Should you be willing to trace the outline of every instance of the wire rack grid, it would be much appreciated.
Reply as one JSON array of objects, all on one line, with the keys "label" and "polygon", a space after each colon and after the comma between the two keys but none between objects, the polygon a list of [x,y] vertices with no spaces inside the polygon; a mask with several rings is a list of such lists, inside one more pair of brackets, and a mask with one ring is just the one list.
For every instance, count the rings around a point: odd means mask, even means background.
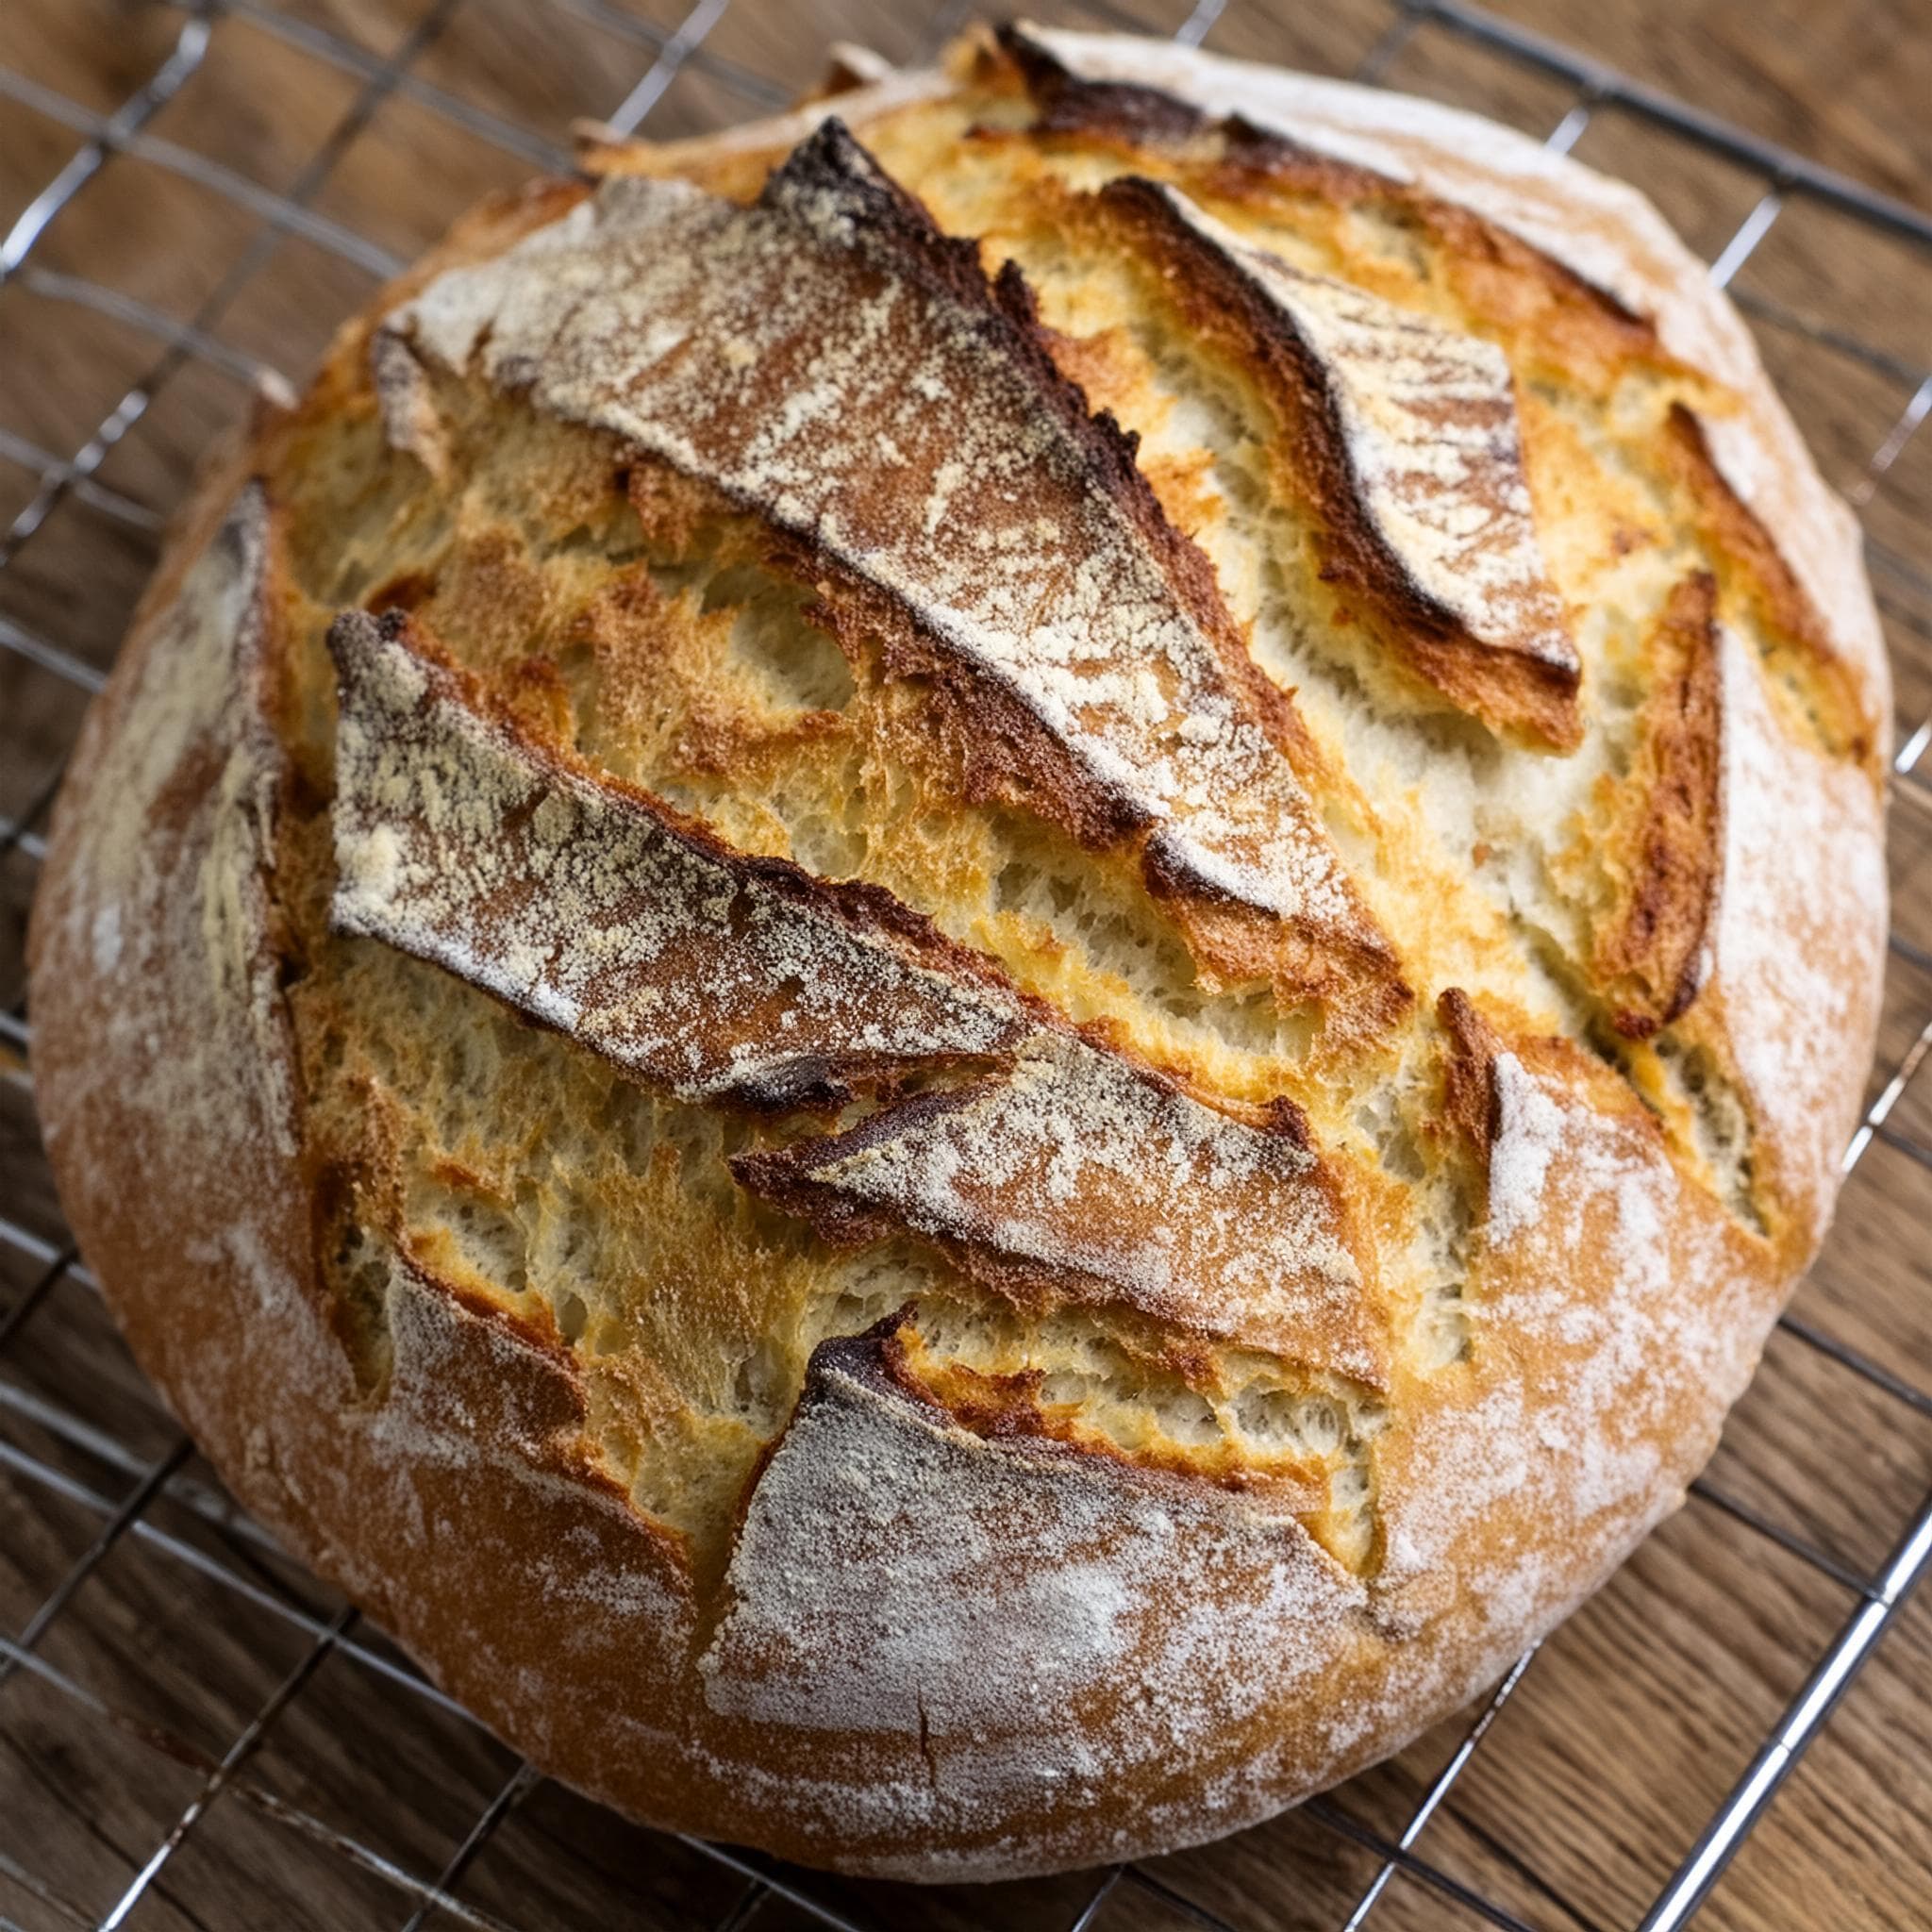
[{"label": "wire rack grid", "polygon": [[[91,105],[0,58],[0,98],[67,151],[0,238],[0,289],[31,298],[25,346],[57,373],[108,328],[133,375],[63,449],[0,420],[1,592],[48,550],[54,589],[0,608],[4,771],[19,795],[0,794],[11,955],[0,958],[0,1091],[14,1107],[0,1142],[0,1503],[23,1504],[58,1559],[0,1566],[0,1742],[30,1732],[58,1768],[71,1726],[106,1768],[65,1795],[86,1830],[78,1855],[0,1803],[0,1929],[286,1924],[455,1924],[503,1932],[580,1924],[870,1927],[905,1923],[1090,1927],[1250,1924],[1258,1855],[1307,1924],[1457,1924],[1672,1932],[1695,1913],[1932,1560],[1932,1493],[1907,1507],[1881,1562],[1855,1561],[1713,1467],[1693,1506],[1739,1529],[1744,1567],[1774,1549],[1838,1593],[1807,1672],[1673,1851],[1671,1867],[1620,1910],[1491,1840],[1488,1864],[1436,1856],[1434,1840],[1526,1680],[1565,1667],[1527,1654],[1402,1785],[1399,1807],[1357,1784],[1301,1807],[1297,1837],[1159,1867],[1130,1864],[1029,1887],[933,1893],[846,1884],[693,1840],[637,1832],[575,1803],[507,1752],[234,1507],[119,1353],[88,1271],[50,1207],[31,1117],[31,1041],[16,932],[44,846],[44,821],[81,701],[98,686],[135,577],[68,566],[61,521],[82,517],[93,551],[146,558],[184,480],[191,430],[175,425],[173,454],[139,456],[140,432],[202,383],[201,417],[233,409],[239,388],[292,375],[236,321],[255,289],[287,275],[291,248],[346,271],[329,324],[401,265],[403,243],[331,214],[329,190],[387,116],[407,113],[403,142],[452,129],[471,160],[446,168],[445,216],[473,194],[482,154],[516,172],[568,165],[559,142],[517,114],[517,79],[477,90],[443,58],[491,0],[416,0],[386,45],[368,24],[380,6],[143,1],[155,58],[118,100]],[[1361,80],[1394,79],[1426,36],[1447,74],[1463,54],[1489,63],[1517,114],[1568,151],[1608,118],[1751,189],[1709,271],[1732,285],[1780,223],[1807,208],[1932,265],[1932,219],[1457,0],[1373,0],[1348,58],[1317,56]],[[1932,403],[1932,367],[1781,293],[1776,276],[1737,293],[1767,335],[1825,350],[1884,402],[1861,463],[1840,478],[1869,517],[1873,562],[1907,704],[1932,703],[1932,583],[1913,557],[1918,527],[1888,493]],[[726,45],[727,0],[658,21],[611,0],[531,0],[538,34],[595,29],[604,95],[575,102],[622,128],[702,125],[780,104],[803,75]],[[158,298],[70,265],[48,244],[120,171],[186,183],[235,237],[192,298]],[[1906,1213],[1904,1242],[1932,1235],[1926,1133],[1910,1124],[1932,1039],[1932,879],[1899,899],[1882,1075],[1843,1162],[1848,1175],[1878,1149],[1901,1163],[1882,1191]],[[244,32],[312,110],[320,140],[252,170],[157,128]],[[1872,1440],[1932,1420],[1924,1362],[1848,1336],[1825,1312],[1787,1314],[1780,1337],[1870,1398]],[[1906,712],[1893,765],[1895,871],[1909,887],[1932,844],[1931,715]],[[376,1787],[304,1771],[358,1724],[423,1821],[391,1830]],[[1190,44],[1234,28],[1243,0],[1203,0],[1181,19],[1133,18],[1110,1],[1070,10],[1072,23],[1162,29]],[[113,1641],[64,1642],[108,1572],[140,1558],[142,1587]],[[958,0],[926,16],[898,9],[895,55],[928,55],[967,15]],[[1242,50],[1308,58],[1306,44],[1271,49],[1267,15]],[[189,1680],[220,1674],[242,1686],[208,1704]],[[175,1881],[219,1834],[227,1857],[202,1857],[199,1889]],[[255,1886],[278,1870],[294,1874],[279,1906]],[[1745,1593],[1746,1567],[1715,1579],[1720,1601]]]}]

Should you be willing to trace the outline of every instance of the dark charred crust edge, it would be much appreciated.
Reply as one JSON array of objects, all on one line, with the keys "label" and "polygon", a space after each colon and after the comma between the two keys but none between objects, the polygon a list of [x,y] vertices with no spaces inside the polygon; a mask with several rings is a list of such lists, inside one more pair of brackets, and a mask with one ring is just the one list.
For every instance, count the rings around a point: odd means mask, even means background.
[{"label": "dark charred crust edge", "polygon": [[1755,605],[1778,658],[1792,660],[1826,748],[1876,776],[1880,731],[1868,712],[1856,673],[1831,641],[1830,629],[1761,520],[1741,499],[1719,469],[1700,418],[1682,402],[1673,402],[1665,432],[1673,466],[1692,495],[1712,556],[1720,560],[1720,581],[1736,580],[1744,597]]},{"label": "dark charred crust edge", "polygon": [[758,205],[771,212],[805,220],[823,235],[833,218],[839,222],[844,246],[860,253],[881,252],[890,257],[894,267],[924,289],[968,307],[982,306],[987,298],[977,242],[970,237],[947,237],[933,222],[923,205],[881,168],[837,115],[828,115],[768,177]]},{"label": "dark charred crust edge", "polygon": [[1340,405],[1327,373],[1239,262],[1189,229],[1175,213],[1161,184],[1129,175],[1107,182],[1091,201],[1159,265],[1178,271],[1162,278],[1167,299],[1180,308],[1198,338],[1236,338],[1235,352],[1277,397],[1297,458],[1293,470],[1308,491],[1324,537],[1322,576],[1364,600],[1407,667],[1439,692],[1494,728],[1565,751],[1581,742],[1580,664],[1560,667],[1509,647],[1490,645],[1474,637],[1459,618],[1426,594],[1364,513],[1341,423]]},{"label": "dark charred crust edge", "polygon": [[1080,387],[1062,373],[1052,357],[1033,293],[1017,263],[1008,259],[990,280],[982,268],[976,241],[944,236],[922,205],[883,172],[838,118],[830,117],[770,177],[762,201],[784,211],[819,200],[850,214],[855,247],[878,253],[911,284],[958,305],[974,317],[993,358],[1015,372],[1074,443],[1087,476],[1127,516],[1190,615],[1213,644],[1224,674],[1253,717],[1298,771],[1311,774],[1317,759],[1313,747],[1287,698],[1256,669],[1219,593],[1211,563],[1203,552],[1170,523],[1138,462],[1139,439],[1107,411],[1092,412]]},{"label": "dark charred crust edge", "polygon": [[1207,559],[1169,524],[1137,461],[1139,441],[1107,411],[1091,412],[1085,394],[1055,363],[1039,322],[1036,299],[1017,263],[1008,259],[991,279],[985,275],[976,240],[945,236],[919,201],[891,179],[835,116],[799,145],[770,179],[765,205],[786,209],[806,194],[823,194],[849,204],[859,246],[885,254],[894,270],[916,286],[944,296],[974,316],[996,359],[1015,370],[1082,451],[1088,475],[1131,516],[1137,527],[1171,567],[1186,550],[1203,577],[1182,589],[1208,591],[1210,622],[1226,625]]},{"label": "dark charred crust edge", "polygon": [[1716,902],[1722,808],[1721,682],[1716,629],[1717,585],[1712,575],[1700,570],[1677,583],[1653,628],[1653,649],[1669,651],[1683,663],[1681,673],[1652,690],[1640,718],[1643,751],[1652,761],[1626,885],[1613,922],[1598,934],[1592,946],[1592,968],[1609,1006],[1612,1024],[1624,1038],[1646,1039],[1686,1013],[1701,989],[1699,960]]},{"label": "dark charred crust edge", "polygon": [[1071,1477],[1132,1487],[1157,1495],[1221,1498],[1229,1510],[1252,1511],[1258,1521],[1295,1526],[1315,1550],[1323,1545],[1296,1521],[1305,1511],[1269,1507],[1268,1485],[1224,1480],[1131,1455],[1100,1442],[1073,1440],[1056,1428],[1051,1419],[1016,1402],[986,1407],[950,1404],[914,1374],[899,1337],[914,1311],[910,1303],[863,1332],[824,1340],[813,1349],[791,1417],[761,1454],[741,1492],[739,1525],[763,1474],[799,1420],[819,1409],[837,1409],[867,1398],[886,1404],[908,1426],[939,1434],[971,1437],[990,1454],[1017,1457]]},{"label": "dark charred crust edge", "polygon": [[1487,1161],[1487,1150],[1500,1130],[1499,1105],[1493,1075],[1493,1060],[1503,1046],[1499,1037],[1463,990],[1450,986],[1439,996],[1435,1013],[1448,1043],[1442,1063],[1444,1089],[1441,1118],[1445,1127],[1462,1142],[1465,1151]]},{"label": "dark charred crust edge", "polygon": [[[1158,88],[1138,83],[1087,80],[1075,75],[1018,25],[1008,23],[995,29],[995,42],[1019,74],[1039,112],[1035,131],[1051,136],[1096,136],[1127,146],[1171,146],[1207,138],[1218,139],[1225,164],[1256,171],[1340,167],[1279,134],[1259,127],[1241,115],[1216,116]],[[1358,166],[1348,171],[1365,182],[1393,186],[1387,178]]]},{"label": "dark charred crust edge", "polygon": [[1101,133],[1132,143],[1159,143],[1189,140],[1208,130],[1213,123],[1202,109],[1161,90],[1136,83],[1090,81],[1075,75],[1042,43],[1033,39],[1017,23],[1005,23],[995,29],[994,41],[1019,73],[1040,113],[1039,129],[1048,133]]}]

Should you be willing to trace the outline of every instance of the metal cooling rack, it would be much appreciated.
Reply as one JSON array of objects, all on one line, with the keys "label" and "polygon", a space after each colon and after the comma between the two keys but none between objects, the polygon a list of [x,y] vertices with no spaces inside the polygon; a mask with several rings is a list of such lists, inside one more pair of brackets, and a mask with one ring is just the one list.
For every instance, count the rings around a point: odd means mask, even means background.
[{"label": "metal cooling rack", "polygon": [[[375,1817],[344,1823],[254,1776],[263,1752],[332,1659],[368,1676],[402,1730],[435,1722],[439,1740],[481,1729],[317,1583],[300,1576],[193,1463],[192,1447],[137,1383],[108,1424],[45,1395],[14,1369],[32,1361],[46,1307],[97,1289],[70,1241],[0,1193],[0,1255],[22,1284],[0,1314],[0,1415],[20,1436],[0,1438],[0,1476],[97,1524],[84,1548],[0,1648],[0,1740],[8,1734],[9,1686],[39,1685],[75,1724],[105,1726],[158,1777],[188,1781],[171,1823],[136,1849],[100,1834],[107,1907],[77,1901],[37,1869],[37,1845],[15,1841],[0,1814],[0,1875],[52,1925],[117,1928],[166,1896],[170,1871],[216,1814],[242,1809],[366,1883],[367,1924],[541,1932],[560,1918],[508,1919],[465,1892],[464,1874],[546,1783],[495,1747],[493,1789],[433,1870],[384,1848]],[[244,383],[277,375],[221,337],[222,319],[291,237],[375,276],[403,265],[387,250],[313,206],[341,155],[389,101],[403,100],[530,167],[568,165],[554,142],[414,71],[426,48],[462,33],[465,0],[433,0],[390,52],[258,0],[203,0],[185,13],[167,57],[113,110],[100,113],[0,64],[0,97],[74,132],[79,147],[0,240],[0,275],[47,303],[106,315],[151,343],[149,366],[71,455],[46,449],[0,425],[0,456],[35,479],[0,542],[0,573],[11,568],[70,500],[151,541],[161,513],[104,478],[103,467],[180,374],[199,364]],[[1641,125],[1651,139],[1704,150],[1762,184],[1757,200],[1713,260],[1712,280],[1727,286],[1790,208],[1808,202],[1932,259],[1932,219],[1459,0],[1407,0],[1353,70],[1357,79],[1377,80],[1424,27],[1558,86],[1569,100],[1546,143],[1566,151],[1607,110]],[[131,1544],[289,1645],[269,1693],[219,1750],[157,1724],[49,1657],[63,1615],[112,1553]],[[1932,1561],[1932,1494],[1921,1500],[1882,1565],[1867,1574],[1707,1479],[1695,1494],[1840,1587],[1854,1606],[1641,1921],[1639,1932],[1670,1932],[1690,1921]],[[252,241],[187,321],[36,258],[48,228],[108,171],[138,164],[185,178],[259,224]],[[237,20],[354,86],[348,111],[291,180],[277,190],[146,128],[195,78]],[[648,1862],[622,1884],[654,1924],[865,1927],[924,1919],[919,1894],[864,1892],[717,1845],[637,1834],[680,1874],[660,1897]],[[1301,1816],[1370,1856],[1372,1874],[1335,1921],[1347,1932],[1388,1917],[1386,1900],[1407,1891],[1509,1932],[1537,1928],[1418,1848],[1536,1659],[1532,1651],[1499,1684],[1397,1830],[1365,1823],[1344,1790],[1304,1806]],[[801,76],[767,75],[708,45],[731,0],[702,0],[676,25],[657,25],[609,0],[530,0],[537,11],[594,24],[631,56],[632,81],[584,106],[625,131],[643,125],[680,76],[701,74],[741,117],[789,99]],[[1086,1932],[1136,1892],[1154,1918],[1231,1931],[1227,1919],[1162,1875],[1129,1864],[1061,1881],[1024,1906],[1015,1887],[985,1894],[984,1924],[1049,1924]],[[1740,292],[1760,322],[1828,347],[1903,398],[1850,494],[1869,505],[1932,409],[1932,371],[1860,340],[1855,329]],[[1932,1149],[1892,1120],[1932,1048],[1932,1019],[1904,1045],[1843,1158],[1847,1174],[1878,1143],[1932,1171]],[[1894,839],[1932,840],[1932,716],[1907,734],[1893,761]],[[1806,1320],[1788,1315],[1783,1329],[1908,1412],[1932,1418],[1932,1394]],[[95,662],[63,639],[0,615],[0,650],[82,694],[103,682]],[[1874,542],[1881,599],[1913,648],[1932,641],[1932,581],[1913,559]],[[0,865],[37,869],[57,772],[16,816],[0,817]],[[23,988],[0,1016],[0,1075],[30,1098],[31,1034]],[[1597,1927],[1594,1907],[1529,1874],[1531,1888],[1563,1925]],[[1174,33],[1193,44],[1220,24],[1229,0],[1200,0]],[[932,52],[971,11],[953,0],[924,23],[922,52]],[[1894,966],[1932,974],[1932,954],[1905,932],[1893,933]],[[1108,1],[1077,9],[1091,24],[1146,27]],[[240,1899],[232,1924],[267,1924],[268,1907]]]}]

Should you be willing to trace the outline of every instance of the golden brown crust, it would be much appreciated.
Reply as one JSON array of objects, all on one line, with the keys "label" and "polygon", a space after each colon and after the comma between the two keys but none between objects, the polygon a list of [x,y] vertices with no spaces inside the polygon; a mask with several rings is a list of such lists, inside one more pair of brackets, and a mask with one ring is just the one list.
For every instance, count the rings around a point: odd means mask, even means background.
[{"label": "golden brown crust", "polygon": [[1196,101],[1149,85],[1084,76],[1064,66],[1043,39],[1021,27],[1002,29],[997,42],[1040,108],[1041,132],[1112,146],[1125,161],[1151,149],[1163,156],[1183,186],[1232,203],[1285,192],[1308,195],[1341,210],[1382,208],[1426,229],[1441,243],[1444,267],[1472,308],[1511,325],[1532,340],[1551,364],[1588,378],[1632,356],[1656,357],[1661,354],[1654,323],[1553,256],[1531,245],[1471,207],[1422,188],[1394,170],[1367,165],[1301,142],[1239,111],[1212,114]]},{"label": "golden brown crust", "polygon": [[1438,1119],[1441,1129],[1470,1150],[1486,1150],[1496,1130],[1497,1119],[1491,1068],[1495,1057],[1503,1043],[1464,991],[1451,986],[1440,995],[1436,1012],[1448,1042],[1442,1064],[1443,1098]]},{"label": "golden brown crust", "polygon": [[[71,1219],[139,1354],[238,1493],[538,1763],[642,1817],[863,1872],[988,1877],[1185,1844],[1264,1815],[1393,1748],[1475,1689],[1588,1591],[1683,1493],[1823,1224],[1874,1018],[1884,906],[1874,789],[1817,694],[1870,675],[1829,583],[1846,534],[1822,518],[1778,589],[1791,502],[1669,468],[1674,402],[1775,412],[1729,365],[1700,375],[1635,310],[1695,275],[1573,176],[1514,174],[1324,92],[1290,143],[1244,82],[1204,135],[1189,59],[1172,54],[1173,96],[1112,95],[1037,135],[967,136],[974,114],[1013,116],[1012,71],[873,81],[839,97],[936,211],[929,230],[825,135],[789,183],[812,218],[873,227],[897,283],[998,353],[1040,419],[986,446],[1036,515],[1117,519],[1115,549],[1204,641],[1199,690],[1300,787],[1362,918],[1296,937],[1068,768],[1077,706],[1047,733],[877,575],[922,501],[882,488],[821,499],[866,533],[740,503],[645,444],[676,412],[607,422],[542,369],[423,354],[451,303],[526,241],[597,289],[634,266],[611,207],[742,238],[773,212],[549,186],[478,215],[371,319],[348,331],[307,403],[209,484],[153,589],[63,794],[32,938],[38,1091]],[[1539,380],[1522,431],[1554,578],[1574,585],[1584,741],[1564,759],[1379,706],[1281,645],[1280,604],[1242,582],[1268,532],[1224,520],[1230,443],[1122,322],[1163,325],[1092,279],[990,269],[1061,157],[1102,148],[1330,272],[1420,304],[1407,251],[1427,248],[1441,320],[1494,330]],[[972,1039],[875,1040],[817,1041],[762,1086],[701,1024],[697,1073],[633,1047],[654,1001],[745,972],[758,951],[691,948],[572,1011],[558,988],[707,893],[648,908],[608,859],[642,837],[730,881],[711,909],[827,929],[994,1022]],[[1493,215],[1525,182],[1633,266],[1626,314]],[[675,159],[745,199],[801,123]],[[1643,491],[1590,468],[1589,438],[1628,380]],[[1407,183],[1419,227],[1376,227],[1366,156],[1441,170]],[[1323,1036],[1294,1000],[1330,971],[1373,1021]],[[1061,370],[1083,363],[1110,381],[1141,441],[1093,420]],[[1618,1012],[1657,1029],[1609,1065],[1589,1023]],[[625,319],[623,381],[648,377],[649,308]],[[1137,691],[1154,745],[1201,714]],[[1624,760],[1614,824],[1591,830],[1581,802]],[[753,399],[760,432],[804,402],[804,377]],[[1073,453],[1075,490],[1043,494],[1027,464]],[[724,360],[730,341],[700,302],[675,311]],[[1125,62],[1115,42],[1056,42],[1067,64]],[[764,976],[808,1033],[814,988]],[[1460,232],[1445,179],[1489,209]],[[617,176],[668,163],[608,149]],[[346,891],[365,936],[328,927]]]}]

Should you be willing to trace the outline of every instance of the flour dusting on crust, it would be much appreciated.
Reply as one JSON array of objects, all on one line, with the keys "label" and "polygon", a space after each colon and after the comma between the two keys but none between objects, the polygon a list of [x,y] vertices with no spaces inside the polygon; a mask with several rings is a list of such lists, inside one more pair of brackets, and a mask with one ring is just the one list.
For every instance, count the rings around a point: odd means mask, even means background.
[{"label": "flour dusting on crust", "polygon": [[1492,1242],[1507,1243],[1540,1216],[1551,1164],[1561,1144],[1564,1116],[1512,1053],[1498,1056],[1492,1073],[1499,1107],[1500,1130],[1491,1151],[1488,1178],[1486,1232]]},{"label": "flour dusting on crust", "polygon": [[1714,978],[1729,1041],[1747,1085],[1757,1129],[1806,1219],[1821,1222],[1837,1185],[1840,1158],[1856,1121],[1859,1091],[1843,1079],[1843,1041],[1870,1033],[1881,998],[1887,898],[1881,804],[1863,772],[1822,756],[1785,726],[1768,694],[1754,653],[1735,633],[1721,629],[1718,640],[1722,699],[1723,850],[1713,944]]},{"label": "flour dusting on crust", "polygon": [[467,702],[456,676],[367,617],[350,612],[330,632],[341,682],[334,831],[339,876],[331,914],[340,930],[373,936],[446,967],[685,1098],[733,1096],[773,1105],[839,1096],[843,1080],[962,1056],[995,1055],[1029,1030],[1017,1002],[993,987],[955,983],[785,889],[787,867],[726,862],[644,799],[567,768]]},{"label": "flour dusting on crust", "polygon": [[900,1800],[934,1823],[1024,1807],[1090,1804],[1131,1764],[1197,1752],[1331,1665],[1365,1592],[1291,1517],[1275,1517],[1238,1497],[1123,1471],[1050,1441],[980,1439],[892,1389],[877,1370],[866,1341],[822,1347],[806,1393],[751,1500],[724,1582],[728,1606],[701,1664],[711,1707],[808,1730],[942,1739],[946,1752]]},{"label": "flour dusting on crust", "polygon": [[[1376,1589],[1397,1601],[1416,1588],[1430,1601],[1457,1600],[1497,1631],[1539,1626],[1557,1612],[1573,1568],[1614,1563],[1680,1498],[1682,1487],[1710,1453],[1724,1407],[1741,1391],[1779,1298],[1757,1244],[1709,1194],[1682,1175],[1646,1110],[1570,1048],[1553,1059],[1549,1043],[1522,1042],[1483,1056],[1493,1097],[1493,1134],[1485,1150],[1487,1207],[1473,1234],[1468,1291],[1480,1315],[1457,1394],[1405,1414],[1378,1444],[1379,1502],[1388,1535]],[[1578,1274],[1576,1257],[1593,1257],[1589,1273]]]}]

